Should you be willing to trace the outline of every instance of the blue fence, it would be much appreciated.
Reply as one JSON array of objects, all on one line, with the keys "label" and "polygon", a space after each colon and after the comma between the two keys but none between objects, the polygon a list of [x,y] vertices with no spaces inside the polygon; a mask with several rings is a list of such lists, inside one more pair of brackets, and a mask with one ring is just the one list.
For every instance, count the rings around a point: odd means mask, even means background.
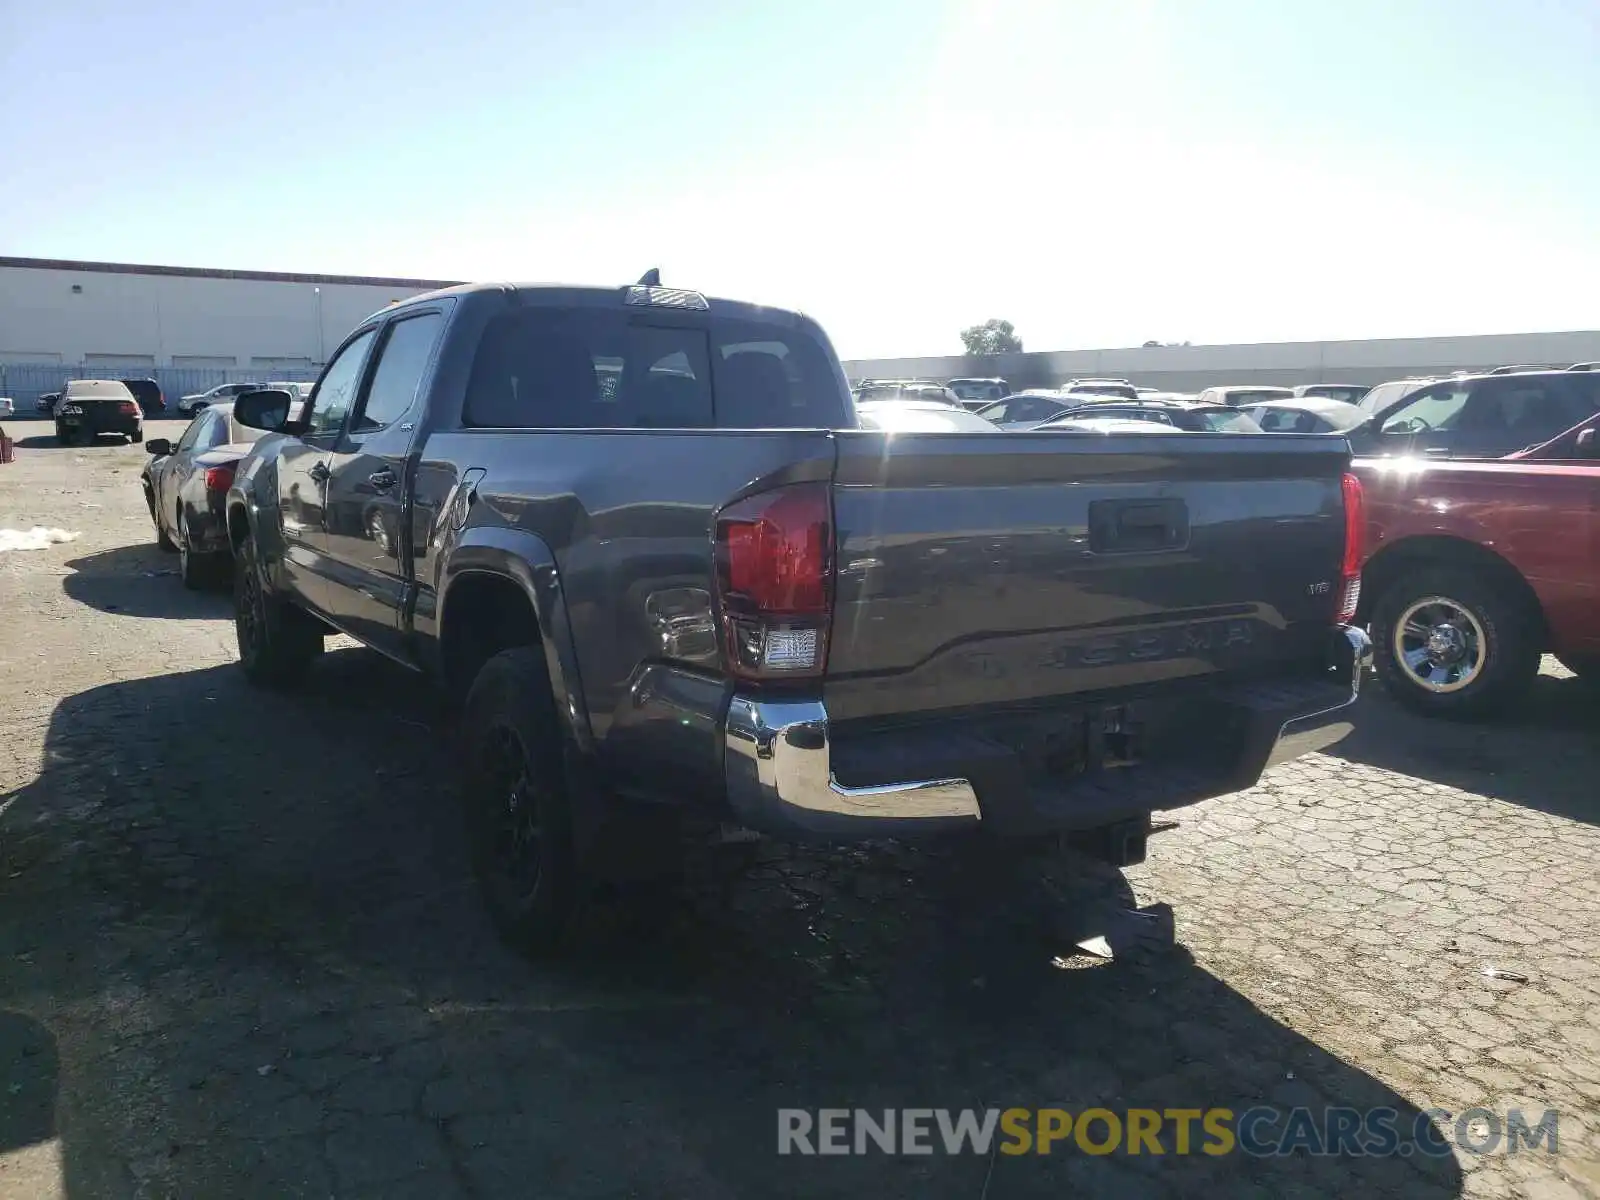
[{"label": "blue fence", "polygon": [[153,378],[161,388],[169,412],[174,412],[177,400],[184,395],[198,393],[228,382],[284,381],[313,382],[319,373],[316,369],[273,368],[264,370],[253,368],[138,368],[48,364],[0,364],[0,396],[11,397],[18,416],[34,414],[39,396],[61,390],[67,380],[90,378]]}]

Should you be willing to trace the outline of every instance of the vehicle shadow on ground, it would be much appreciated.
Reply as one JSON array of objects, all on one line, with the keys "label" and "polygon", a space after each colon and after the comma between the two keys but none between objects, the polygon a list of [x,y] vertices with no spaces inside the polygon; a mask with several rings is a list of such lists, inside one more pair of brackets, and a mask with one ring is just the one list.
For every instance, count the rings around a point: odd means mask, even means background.
[{"label": "vehicle shadow on ground", "polygon": [[57,1136],[55,1109],[58,1081],[57,1053],[54,1039],[44,1027],[21,1013],[0,1010],[0,1156],[44,1145]]},{"label": "vehicle shadow on ground", "polygon": [[142,617],[193,619],[199,617],[232,618],[232,600],[225,578],[216,586],[204,591],[185,590],[178,576],[178,555],[160,550],[153,540],[149,542],[138,546],[123,546],[70,559],[65,564],[73,573],[62,578],[63,591],[72,599],[103,611]]},{"label": "vehicle shadow on ground", "polygon": [[1255,1104],[1394,1108],[1404,1141],[1425,1117],[1386,1086],[1278,1022],[1158,936],[1131,943],[1112,964],[1068,956],[1084,912],[1130,903],[1119,871],[1072,873],[944,846],[766,850],[738,874],[700,861],[670,906],[598,905],[582,953],[560,967],[527,965],[498,946],[470,885],[454,799],[450,720],[426,684],[364,650],[329,652],[298,694],[253,692],[231,665],[102,686],[62,701],[52,716],[38,780],[1,804],[0,945],[27,944],[42,992],[73,1013],[61,1046],[67,1192],[86,1197],[122,1163],[151,1195],[418,1195],[859,1195],[1264,1194],[1458,1195],[1462,1178],[1454,1158],[1203,1156],[1089,1156],[1062,1144],[1050,1155],[782,1157],[776,1154],[779,1108],[1247,1108]]},{"label": "vehicle shadow on ground", "polygon": [[1352,734],[1326,752],[1352,763],[1360,763],[1593,824],[1600,824],[1600,741],[1572,738],[1573,731],[1600,730],[1600,690],[1571,676],[1560,678],[1541,673],[1527,697],[1510,713],[1480,722],[1458,722],[1421,716],[1394,702],[1373,678],[1364,689]]},{"label": "vehicle shadow on ground", "polygon": [[20,449],[65,448],[53,433],[15,438],[14,445]]}]

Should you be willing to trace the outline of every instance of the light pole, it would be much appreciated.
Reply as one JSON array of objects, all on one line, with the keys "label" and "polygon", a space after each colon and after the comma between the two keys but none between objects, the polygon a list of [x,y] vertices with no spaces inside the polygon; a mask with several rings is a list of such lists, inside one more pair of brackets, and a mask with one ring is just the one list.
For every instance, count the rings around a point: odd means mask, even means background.
[{"label": "light pole", "polygon": [[319,368],[324,360],[324,333],[321,289],[318,285],[314,290],[316,306],[317,342],[317,364]]}]

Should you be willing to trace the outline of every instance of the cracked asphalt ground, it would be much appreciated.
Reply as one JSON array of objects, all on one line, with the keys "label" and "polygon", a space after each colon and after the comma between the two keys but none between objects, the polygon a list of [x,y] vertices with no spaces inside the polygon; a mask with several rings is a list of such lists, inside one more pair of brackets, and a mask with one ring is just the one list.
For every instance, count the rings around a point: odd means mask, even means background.
[{"label": "cracked asphalt ground", "polygon": [[[228,598],[183,592],[141,506],[138,447],[53,448],[20,421],[18,462],[0,469],[0,526],[63,525],[83,537],[42,552],[0,554],[0,1197],[903,1196],[1540,1196],[1600,1195],[1600,711],[1553,662],[1515,719],[1481,728],[1427,723],[1368,693],[1347,744],[1272,772],[1257,789],[1172,814],[1146,865],[1120,873],[1059,860],[1016,861],[949,848],[795,851],[763,846],[740,871],[716,857],[695,864],[673,903],[600,905],[584,957],[561,967],[529,966],[499,948],[469,886],[452,790],[450,718],[422,683],[365,651],[334,642],[305,690],[285,697],[248,690],[236,668]],[[1559,1110],[1559,1151],[1372,1158],[1112,1155],[777,1157],[778,1107],[1233,1107],[1258,1103],[1394,1107],[1405,1130],[1422,1110]],[[1175,919],[1175,938],[1123,939],[1115,962],[1067,956],[1075,936],[1132,900]],[[1486,965],[1527,980],[1486,978]]]}]

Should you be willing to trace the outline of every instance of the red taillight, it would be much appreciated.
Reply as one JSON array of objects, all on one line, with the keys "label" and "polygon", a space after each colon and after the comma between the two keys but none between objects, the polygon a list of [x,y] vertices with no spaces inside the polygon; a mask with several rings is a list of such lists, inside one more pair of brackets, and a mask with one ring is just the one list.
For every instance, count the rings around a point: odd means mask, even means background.
[{"label": "red taillight", "polygon": [[118,404],[119,411],[124,414],[137,415],[140,411],[136,402],[130,401],[123,401]]},{"label": "red taillight", "polygon": [[749,497],[725,508],[717,519],[715,535],[719,604],[726,657],[732,673],[750,679],[789,678],[820,673],[824,665],[832,602],[833,536],[829,485],[805,482]]},{"label": "red taillight", "polygon": [[1335,617],[1336,623],[1347,624],[1354,620],[1360,601],[1366,525],[1363,485],[1358,477],[1351,473],[1344,473],[1341,486],[1344,511],[1344,545],[1339,592],[1339,601]]},{"label": "red taillight", "polygon": [[205,489],[209,492],[226,492],[235,480],[236,466],[230,464],[207,468],[204,474]]}]

